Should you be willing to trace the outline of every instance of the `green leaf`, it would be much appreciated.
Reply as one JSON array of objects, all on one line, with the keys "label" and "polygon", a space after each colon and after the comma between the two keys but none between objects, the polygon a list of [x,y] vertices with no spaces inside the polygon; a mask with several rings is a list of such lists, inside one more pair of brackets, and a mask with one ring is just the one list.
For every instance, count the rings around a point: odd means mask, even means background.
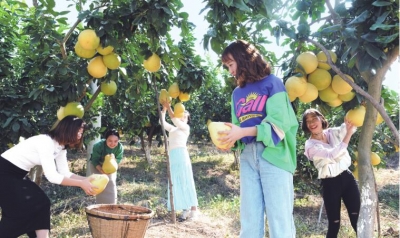
[{"label": "green leaf", "polygon": [[168,8],[163,6],[162,8],[165,13],[171,16],[173,16],[174,15],[172,11]]},{"label": "green leaf", "polygon": [[66,75],[68,72],[67,68],[63,67],[64,68],[59,68],[58,71],[61,75]]},{"label": "green leaf", "polygon": [[8,117],[6,121],[3,125],[2,128],[6,128],[14,118],[15,117]]},{"label": "green leaf", "polygon": [[360,72],[361,72],[369,71],[371,69],[372,59],[369,55],[370,54],[362,54],[364,55],[360,55],[359,59],[358,57],[359,62],[363,62],[359,64],[359,68]]},{"label": "green leaf", "polygon": [[392,3],[388,1],[376,1],[371,4],[374,6],[380,7],[384,6],[388,6],[392,5]]},{"label": "green leaf", "polygon": [[376,41],[377,42],[386,44],[389,43],[393,42],[395,39],[397,42],[399,35],[399,33],[395,33],[395,34],[388,36],[379,36],[375,39]]},{"label": "green leaf", "polygon": [[371,56],[377,60],[381,57],[385,57],[385,55],[383,51],[382,51],[378,48],[372,44],[368,43],[366,43],[365,46],[367,53]]},{"label": "green leaf", "polygon": [[279,45],[279,41],[281,34],[281,28],[277,27],[275,27],[273,31],[273,33],[276,39],[276,44]]},{"label": "green leaf", "polygon": [[233,0],[233,4],[232,5],[237,8],[241,10],[242,11],[249,12],[250,10],[250,8],[242,1],[244,0]]},{"label": "green leaf", "polygon": [[355,31],[356,33],[356,28],[352,27],[354,28],[346,27],[343,31],[343,35],[347,38],[356,38]]},{"label": "green leaf", "polygon": [[341,61],[345,61],[343,62],[347,61],[347,58],[352,48],[353,47],[348,47],[348,49],[343,53],[341,57]]},{"label": "green leaf", "polygon": [[233,3],[233,0],[223,0],[223,2],[226,6],[231,7]]},{"label": "green leaf", "polygon": [[321,31],[321,33],[325,34],[330,33],[336,32],[340,30],[342,26],[339,24],[337,25],[335,25],[324,28]]},{"label": "green leaf", "polygon": [[349,23],[347,25],[349,26],[355,24],[357,24],[365,22],[370,15],[370,12],[367,10],[366,10],[363,12],[353,20]]},{"label": "green leaf", "polygon": [[387,11],[385,12],[378,17],[375,23],[376,24],[380,24],[384,22],[387,17],[390,13],[390,11]]},{"label": "green leaf", "polygon": [[180,17],[186,20],[188,19],[189,15],[187,12],[181,12],[177,15]]},{"label": "green leaf", "polygon": [[350,38],[346,40],[346,44],[350,47],[354,49],[357,49],[358,48],[360,43],[359,39],[356,39]]},{"label": "green leaf", "polygon": [[297,29],[299,34],[303,36],[308,36],[310,32],[310,28],[308,24],[302,23],[303,24],[298,25]]},{"label": "green leaf", "polygon": [[352,58],[348,61],[347,65],[349,68],[353,68],[355,64],[357,61],[357,54],[354,54]]},{"label": "green leaf", "polygon": [[391,30],[392,28],[396,28],[394,29],[398,28],[398,25],[394,25],[378,24],[373,24],[370,28],[370,30],[374,31],[378,29],[387,30]]}]

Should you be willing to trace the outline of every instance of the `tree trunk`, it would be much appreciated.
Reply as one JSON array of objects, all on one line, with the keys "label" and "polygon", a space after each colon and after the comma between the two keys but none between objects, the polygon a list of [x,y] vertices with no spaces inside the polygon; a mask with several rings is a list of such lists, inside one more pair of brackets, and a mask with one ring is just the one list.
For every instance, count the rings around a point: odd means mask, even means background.
[{"label": "tree trunk", "polygon": [[150,165],[152,164],[151,153],[150,154],[151,149],[148,143],[147,144],[145,148],[145,157],[149,165]]},{"label": "tree trunk", "polygon": [[[377,193],[375,187],[375,178],[373,169],[370,158],[371,148],[371,144],[376,126],[377,111],[371,103],[367,100],[366,109],[366,113],[360,136],[360,140],[358,146],[358,151],[359,159],[358,163],[359,169],[359,182],[361,198],[361,207],[357,227],[357,236],[362,238],[367,237],[374,237],[375,222],[376,218],[377,200]],[[367,79],[368,85],[368,93],[379,102],[381,96],[382,78],[378,71],[374,78]]]},{"label": "tree trunk", "polygon": [[[91,155],[93,151],[93,148],[94,144],[100,140],[100,135],[97,135],[94,139],[89,142],[86,149],[87,149],[87,157],[86,172],[86,176],[88,176],[93,173],[90,170],[90,165],[89,167]],[[93,128],[100,128],[101,126],[101,112],[99,111],[98,110],[99,116],[92,118],[95,120],[92,120],[93,124]],[[96,85],[97,80],[93,80],[90,82],[90,86],[91,92],[93,95],[98,89],[97,83]]]}]

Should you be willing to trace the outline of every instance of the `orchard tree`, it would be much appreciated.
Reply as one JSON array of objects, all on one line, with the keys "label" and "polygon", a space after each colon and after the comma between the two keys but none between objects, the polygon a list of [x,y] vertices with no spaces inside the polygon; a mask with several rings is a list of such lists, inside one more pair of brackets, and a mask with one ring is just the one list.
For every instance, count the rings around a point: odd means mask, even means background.
[{"label": "orchard tree", "polygon": [[[220,53],[226,43],[237,38],[249,40],[259,46],[266,42],[265,34],[269,31],[283,47],[288,45],[289,49],[283,56],[281,68],[285,71],[285,80],[292,76],[307,77],[304,67],[296,59],[303,52],[310,51],[316,54],[322,51],[326,58],[325,62],[329,64],[332,74],[337,74],[354,89],[357,95],[353,100],[340,104],[344,110],[348,111],[361,104],[366,106],[365,118],[360,118],[363,122],[357,148],[359,157],[358,161],[361,198],[362,205],[358,225],[358,237],[372,237],[374,232],[375,212],[377,205],[377,196],[373,171],[370,160],[370,154],[373,135],[376,128],[377,110],[389,128],[397,146],[399,142],[399,133],[386,111],[382,98],[382,83],[388,70],[399,54],[398,30],[399,22],[397,1],[333,1],[310,1],[306,0],[281,2],[272,0],[266,1],[259,0],[239,1],[224,0],[222,1],[208,1],[204,10],[208,10],[206,18],[210,24],[208,33],[204,36],[204,46]],[[329,111],[332,105],[318,97],[311,103]],[[328,49],[336,53],[338,60],[334,63]]]}]

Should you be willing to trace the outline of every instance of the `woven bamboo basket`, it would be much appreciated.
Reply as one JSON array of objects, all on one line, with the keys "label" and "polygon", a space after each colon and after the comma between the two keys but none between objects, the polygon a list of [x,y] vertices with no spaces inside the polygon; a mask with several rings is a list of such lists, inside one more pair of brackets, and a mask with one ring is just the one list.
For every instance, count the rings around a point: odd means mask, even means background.
[{"label": "woven bamboo basket", "polygon": [[93,238],[144,238],[148,225],[155,212],[147,208],[139,206],[116,204],[97,204],[89,206],[85,209],[90,230]]}]

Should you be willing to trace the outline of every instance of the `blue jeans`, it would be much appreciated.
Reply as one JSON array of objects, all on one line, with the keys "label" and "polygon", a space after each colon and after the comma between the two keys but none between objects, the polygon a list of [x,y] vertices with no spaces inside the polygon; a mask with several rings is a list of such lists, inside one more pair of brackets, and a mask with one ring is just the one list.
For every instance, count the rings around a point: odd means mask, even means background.
[{"label": "blue jeans", "polygon": [[289,172],[281,169],[268,162],[262,157],[262,153],[265,147],[262,142],[255,142],[246,145],[240,156],[240,196],[241,200],[240,204],[240,217],[241,225],[240,238],[263,238],[265,231],[265,212],[268,220],[269,234],[269,238],[294,238],[296,233],[293,216],[294,189],[293,186],[293,175]]}]

